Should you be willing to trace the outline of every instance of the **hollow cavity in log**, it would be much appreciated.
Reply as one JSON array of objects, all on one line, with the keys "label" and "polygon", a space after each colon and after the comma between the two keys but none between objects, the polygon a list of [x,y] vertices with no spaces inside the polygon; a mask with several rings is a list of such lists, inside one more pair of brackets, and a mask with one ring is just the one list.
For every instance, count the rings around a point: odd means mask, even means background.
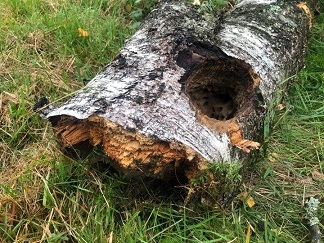
[{"label": "hollow cavity in log", "polygon": [[203,114],[211,118],[221,121],[229,120],[235,116],[247,101],[248,95],[252,90],[253,86],[253,79],[250,74],[250,67],[242,61],[235,59],[227,59],[229,60],[210,61],[203,64],[196,68],[189,77],[186,84],[186,91],[190,98],[193,108],[200,111]]}]

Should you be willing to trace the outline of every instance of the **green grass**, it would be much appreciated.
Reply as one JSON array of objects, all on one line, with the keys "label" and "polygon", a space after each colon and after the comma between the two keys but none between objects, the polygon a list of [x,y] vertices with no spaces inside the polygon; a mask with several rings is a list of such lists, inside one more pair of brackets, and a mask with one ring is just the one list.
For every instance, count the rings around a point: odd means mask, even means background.
[{"label": "green grass", "polygon": [[[324,173],[324,16],[318,15],[313,30],[305,68],[297,75],[283,101],[284,109],[276,111],[267,142],[265,155],[258,160],[242,188],[248,190],[257,204],[250,209],[235,198],[230,209],[223,210],[197,203],[195,207],[183,204],[183,195],[178,195],[166,185],[154,191],[155,184],[131,181],[101,164],[92,164],[87,160],[71,160],[60,152],[49,124],[41,119],[31,109],[38,97],[45,95],[54,101],[82,87],[83,80],[91,78],[118,53],[126,38],[132,34],[152,5],[154,1],[124,1],[92,0],[88,1],[62,0],[1,0],[0,5],[0,182],[0,242],[110,242],[169,242],[245,242],[248,223],[255,229],[250,242],[306,242],[309,237],[304,218],[305,212],[303,205],[307,197],[313,196],[323,201],[319,211],[320,227],[323,232],[324,210],[323,204],[324,192],[324,181],[311,179],[313,171]],[[88,31],[89,37],[79,36],[78,27]]]}]

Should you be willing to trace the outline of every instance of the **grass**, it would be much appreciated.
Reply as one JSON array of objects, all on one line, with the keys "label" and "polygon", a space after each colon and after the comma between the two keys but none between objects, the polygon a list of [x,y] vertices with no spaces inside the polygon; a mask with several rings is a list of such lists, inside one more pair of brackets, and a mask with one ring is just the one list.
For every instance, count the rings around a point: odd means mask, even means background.
[{"label": "grass", "polygon": [[[249,224],[254,229],[250,242],[306,242],[309,236],[304,218],[305,212],[303,205],[307,197],[312,196],[324,200],[324,180],[314,178],[315,173],[324,174],[324,57],[324,14],[318,15],[313,29],[305,67],[294,79],[293,84],[282,102],[284,108],[276,110],[271,131],[266,142],[267,151],[255,164],[255,169],[242,187],[250,192],[257,204],[250,209],[235,198],[230,209],[222,210],[201,205],[186,207],[181,200],[181,195],[175,195],[171,189],[169,194],[160,194],[146,183],[131,181],[99,164],[92,164],[87,160],[71,160],[59,151],[49,125],[32,112],[32,107],[39,96],[45,95],[55,100],[67,95],[83,86],[82,82],[92,77],[117,54],[125,39],[133,33],[154,1],[140,1],[136,6],[135,1],[92,0],[88,1],[60,0],[1,0],[0,5],[0,191],[0,242],[245,242]],[[320,227],[323,232],[324,208],[322,204],[319,211]],[[90,36],[79,36],[78,27],[86,30]],[[168,191],[166,187],[160,190]],[[134,192],[140,196],[134,197]]]}]

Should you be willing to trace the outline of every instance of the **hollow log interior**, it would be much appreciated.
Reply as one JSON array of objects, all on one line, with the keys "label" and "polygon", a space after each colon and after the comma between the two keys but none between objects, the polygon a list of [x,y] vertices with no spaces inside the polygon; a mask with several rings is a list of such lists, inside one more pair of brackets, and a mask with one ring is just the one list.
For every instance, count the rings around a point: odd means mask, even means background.
[{"label": "hollow log interior", "polygon": [[229,60],[209,61],[196,68],[188,78],[186,84],[186,91],[190,98],[191,105],[195,110],[199,110],[203,114],[219,121],[225,121],[230,119],[237,115],[240,111],[240,110],[248,100],[254,86],[254,81],[250,74],[250,67],[242,61],[235,59],[227,59]]}]

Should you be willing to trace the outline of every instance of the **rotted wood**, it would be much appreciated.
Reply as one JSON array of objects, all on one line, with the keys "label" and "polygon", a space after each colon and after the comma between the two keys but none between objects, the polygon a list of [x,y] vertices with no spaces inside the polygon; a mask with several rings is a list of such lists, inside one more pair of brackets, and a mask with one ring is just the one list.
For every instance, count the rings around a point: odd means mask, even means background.
[{"label": "rotted wood", "polygon": [[295,74],[302,68],[308,34],[312,20],[311,9],[313,2],[300,2],[288,0],[244,0],[224,15],[210,12],[186,2],[174,1],[161,1],[142,24],[140,28],[126,43],[116,58],[99,73],[81,90],[69,100],[59,107],[47,106],[41,110],[42,115],[51,122],[56,135],[66,147],[77,147],[81,150],[85,143],[103,150],[106,155],[112,159],[112,165],[117,169],[131,176],[148,176],[167,179],[181,173],[189,179],[205,168],[208,162],[248,161],[250,150],[259,148],[262,138],[262,126],[266,112],[280,83],[287,78]]}]

